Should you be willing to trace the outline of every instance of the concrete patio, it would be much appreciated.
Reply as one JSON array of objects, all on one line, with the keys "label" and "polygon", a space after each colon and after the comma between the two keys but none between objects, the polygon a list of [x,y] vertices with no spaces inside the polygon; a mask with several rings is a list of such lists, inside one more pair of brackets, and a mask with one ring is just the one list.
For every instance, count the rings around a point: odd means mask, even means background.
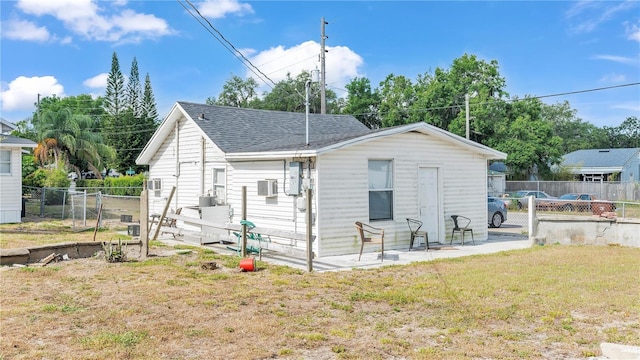
[{"label": "concrete patio", "polygon": [[[429,261],[444,258],[450,258],[474,255],[494,253],[511,250],[528,248],[532,244],[526,235],[490,231],[487,241],[476,241],[474,245],[471,241],[466,241],[464,247],[459,243],[434,245],[430,245],[430,249],[426,252],[424,246],[408,250],[385,250],[384,261],[381,261],[381,252],[363,252],[361,261],[358,261],[358,254],[354,254],[335,256],[329,256],[313,259],[313,271],[318,272],[351,270],[356,268],[363,269],[397,265],[406,265],[414,262]],[[299,269],[307,270],[306,258],[292,256],[270,251],[264,251],[261,260],[271,264],[284,265]],[[226,245],[212,244],[202,246],[222,254],[234,254]],[[171,245],[179,243],[184,244],[195,245],[187,239],[183,241],[176,241],[172,237],[159,239]]]}]

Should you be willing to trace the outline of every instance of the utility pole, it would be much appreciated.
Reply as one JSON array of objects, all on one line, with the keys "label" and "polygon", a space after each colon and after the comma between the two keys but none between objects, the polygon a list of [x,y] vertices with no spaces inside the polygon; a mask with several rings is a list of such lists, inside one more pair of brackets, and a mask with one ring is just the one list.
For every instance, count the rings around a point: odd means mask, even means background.
[{"label": "utility pole", "polygon": [[326,22],[324,17],[322,17],[321,22],[321,45],[320,56],[321,68],[320,72],[321,76],[321,82],[320,86],[321,92],[321,114],[326,114],[326,102],[325,81],[325,52],[326,54],[325,45],[325,41],[328,37],[325,34],[325,25],[329,23]]}]

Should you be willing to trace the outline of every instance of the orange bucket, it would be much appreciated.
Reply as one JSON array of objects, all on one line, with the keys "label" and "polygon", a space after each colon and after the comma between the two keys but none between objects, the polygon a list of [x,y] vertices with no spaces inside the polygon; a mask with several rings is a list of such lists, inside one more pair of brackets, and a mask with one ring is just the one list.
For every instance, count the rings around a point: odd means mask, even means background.
[{"label": "orange bucket", "polygon": [[251,271],[251,272],[255,271],[256,267],[255,266],[255,258],[252,257],[250,258],[241,259],[239,265],[239,266],[242,271]]}]

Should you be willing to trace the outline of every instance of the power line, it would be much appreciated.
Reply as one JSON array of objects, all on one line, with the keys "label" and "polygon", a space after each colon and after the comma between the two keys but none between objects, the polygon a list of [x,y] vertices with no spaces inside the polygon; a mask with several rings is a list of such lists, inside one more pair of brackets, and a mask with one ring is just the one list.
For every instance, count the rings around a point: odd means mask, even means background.
[{"label": "power line", "polygon": [[[176,1],[202,26],[219,42],[239,60],[246,67],[258,77],[262,81],[267,85],[273,87],[264,80],[265,79],[269,80],[275,87],[276,83],[259,69],[236,48],[231,42],[226,39],[222,33],[213,26],[199,11],[196,6],[192,4],[189,0],[185,0],[197,14],[201,18],[199,19],[179,0]],[[200,19],[201,19],[208,24],[209,29],[204,25]],[[211,29],[220,36],[219,37],[210,30]]]},{"label": "power line", "polygon": [[[630,83],[605,87],[586,89],[553,94],[535,96],[510,99],[500,99],[505,102],[515,102],[554,97],[583,93],[607,90],[618,88],[640,85],[639,81],[634,83]],[[425,108],[407,108],[402,110],[410,112],[421,112],[452,109],[460,109],[464,108],[465,104],[457,104],[448,106]],[[381,113],[371,112],[351,114],[349,115],[376,115],[374,114],[382,115]],[[471,104],[469,106],[477,106],[490,104],[493,102],[480,102]]]}]

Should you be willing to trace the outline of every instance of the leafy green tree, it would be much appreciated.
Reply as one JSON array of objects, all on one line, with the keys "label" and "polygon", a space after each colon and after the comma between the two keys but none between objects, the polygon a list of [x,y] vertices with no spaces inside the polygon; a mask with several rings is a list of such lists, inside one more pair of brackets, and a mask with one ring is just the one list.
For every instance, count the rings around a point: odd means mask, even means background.
[{"label": "leafy green tree", "polygon": [[640,147],[640,122],[637,117],[628,117],[623,123],[616,127],[604,127],[604,131],[605,131],[609,140],[610,147],[615,148],[635,148]]},{"label": "leafy green tree", "polygon": [[609,147],[606,132],[590,123],[586,123],[576,116],[577,111],[571,108],[568,101],[563,102],[550,105],[542,105],[541,117],[546,120],[552,123],[554,127],[554,134],[562,138],[561,151],[563,155],[577,150],[597,148],[605,148]]},{"label": "leafy green tree", "polygon": [[504,99],[508,95],[504,90],[506,86],[506,80],[500,75],[498,62],[494,59],[489,62],[479,59],[474,55],[465,54],[453,61],[450,69],[437,68],[432,75],[428,73],[419,77],[416,86],[416,101],[412,104],[411,115],[411,122],[424,121],[463,136],[466,132],[466,119],[465,96],[469,94],[470,124],[470,129],[476,141],[480,142],[484,139],[491,137],[494,123],[504,117],[505,106]]},{"label": "leafy green tree", "polygon": [[377,97],[377,93],[373,92],[371,87],[370,80],[366,78],[360,78],[356,77],[351,82],[346,85],[348,92],[346,102],[341,111],[344,114],[351,114],[365,125],[372,129],[380,128],[382,124],[378,114],[379,99]]},{"label": "leafy green tree", "polygon": [[244,108],[249,108],[253,101],[257,100],[257,94],[256,89],[258,88],[258,84],[255,79],[250,77],[244,80],[238,76],[234,75],[229,79],[227,80],[223,86],[223,90],[216,99],[210,97],[205,102],[210,105],[217,105]]},{"label": "leafy green tree", "polygon": [[508,154],[506,164],[510,169],[515,179],[528,179],[536,177],[549,178],[553,175],[550,169],[561,162],[561,147],[562,139],[554,134],[553,122],[544,120],[541,115],[543,104],[539,99],[531,98],[526,98],[521,100],[516,99],[507,106],[507,115],[504,121],[495,124],[494,136],[487,140],[487,145]]},{"label": "leafy green tree", "polygon": [[415,89],[410,79],[404,76],[390,74],[382,81],[376,95],[380,100],[378,107],[380,119],[382,127],[388,127],[410,123],[409,111],[416,99]]},{"label": "leafy green tree", "polygon": [[[250,78],[244,80],[237,76],[232,76],[223,86],[223,90],[217,99],[210,96],[206,101],[207,104],[250,108],[294,112],[306,112],[306,83],[311,80],[311,73],[303,72],[294,78],[288,73],[285,79],[279,82],[269,91],[264,92],[261,98],[257,96],[256,91],[258,85],[254,79]],[[309,100],[310,104],[309,109],[310,113],[320,113],[320,91],[319,84],[311,81]],[[327,113],[340,113],[341,104],[338,100],[334,91],[327,89],[325,93]]]}]

